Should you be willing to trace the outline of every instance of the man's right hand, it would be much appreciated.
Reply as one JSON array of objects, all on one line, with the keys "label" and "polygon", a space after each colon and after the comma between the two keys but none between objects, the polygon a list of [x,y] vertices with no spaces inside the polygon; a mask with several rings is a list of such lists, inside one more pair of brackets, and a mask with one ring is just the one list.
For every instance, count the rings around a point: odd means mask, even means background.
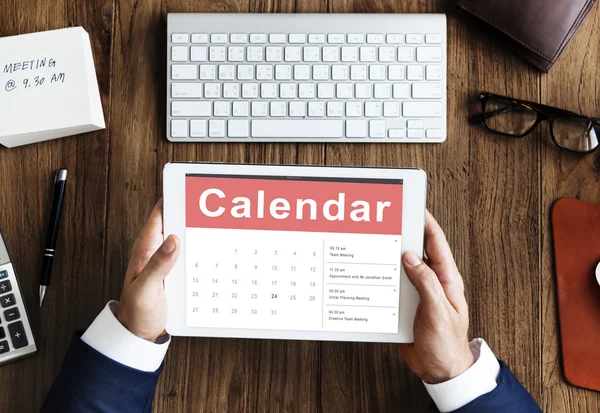
[{"label": "man's right hand", "polygon": [[414,344],[401,344],[400,349],[408,365],[417,376],[427,383],[434,384],[445,382],[462,374],[473,365],[475,361],[469,347],[468,334],[469,319],[468,308],[464,294],[464,286],[462,278],[456,266],[449,246],[442,230],[431,214],[427,212],[425,227],[425,262],[413,251],[406,252],[403,257],[403,263],[406,274],[420,295],[420,303],[417,309],[414,325]]}]

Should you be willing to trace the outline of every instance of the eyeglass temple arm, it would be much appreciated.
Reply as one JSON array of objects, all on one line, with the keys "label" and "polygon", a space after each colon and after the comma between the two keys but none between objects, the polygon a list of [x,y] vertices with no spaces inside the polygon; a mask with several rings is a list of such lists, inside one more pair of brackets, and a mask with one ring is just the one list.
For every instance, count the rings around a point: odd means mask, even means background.
[{"label": "eyeglass temple arm", "polygon": [[504,113],[508,112],[512,110],[512,108],[502,108],[504,109],[499,109],[492,111],[479,114],[473,115],[469,118],[469,121],[474,124],[479,124],[484,122],[485,120]]}]

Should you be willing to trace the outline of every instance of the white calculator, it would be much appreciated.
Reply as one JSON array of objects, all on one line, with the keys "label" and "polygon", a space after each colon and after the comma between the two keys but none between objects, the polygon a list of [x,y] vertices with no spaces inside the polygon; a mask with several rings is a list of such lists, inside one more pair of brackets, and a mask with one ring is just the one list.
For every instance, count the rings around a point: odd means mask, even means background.
[{"label": "white calculator", "polygon": [[13,265],[12,265],[4,237],[0,229],[0,364],[4,364],[37,352],[37,349],[26,308]]}]

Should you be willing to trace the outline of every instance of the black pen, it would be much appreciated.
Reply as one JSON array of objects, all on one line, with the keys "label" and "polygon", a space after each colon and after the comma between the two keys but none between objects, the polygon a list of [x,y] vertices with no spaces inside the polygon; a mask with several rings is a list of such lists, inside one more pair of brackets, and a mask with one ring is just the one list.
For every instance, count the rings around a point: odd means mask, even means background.
[{"label": "black pen", "polygon": [[67,169],[60,169],[55,174],[53,198],[47,239],[43,259],[39,293],[40,303],[41,308],[46,290],[50,283],[53,262],[57,237],[59,228],[63,201],[66,183]]}]

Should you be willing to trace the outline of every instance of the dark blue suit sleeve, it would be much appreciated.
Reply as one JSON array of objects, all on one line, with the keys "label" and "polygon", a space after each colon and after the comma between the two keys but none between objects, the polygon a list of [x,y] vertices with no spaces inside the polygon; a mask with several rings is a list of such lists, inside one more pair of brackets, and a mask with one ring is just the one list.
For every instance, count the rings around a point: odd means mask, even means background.
[{"label": "dark blue suit sleeve", "polygon": [[510,371],[504,362],[499,361],[501,369],[497,381],[497,387],[492,391],[481,396],[465,406],[455,411],[454,413],[541,413],[542,411],[528,392],[524,388],[516,377]]},{"label": "dark blue suit sleeve", "polygon": [[61,369],[46,398],[40,413],[77,413],[84,412],[107,413],[149,413],[152,409],[152,403],[156,386],[162,366],[156,372],[148,373],[133,369],[116,362],[93,349],[81,340],[81,333],[76,333],[66,355]]}]

